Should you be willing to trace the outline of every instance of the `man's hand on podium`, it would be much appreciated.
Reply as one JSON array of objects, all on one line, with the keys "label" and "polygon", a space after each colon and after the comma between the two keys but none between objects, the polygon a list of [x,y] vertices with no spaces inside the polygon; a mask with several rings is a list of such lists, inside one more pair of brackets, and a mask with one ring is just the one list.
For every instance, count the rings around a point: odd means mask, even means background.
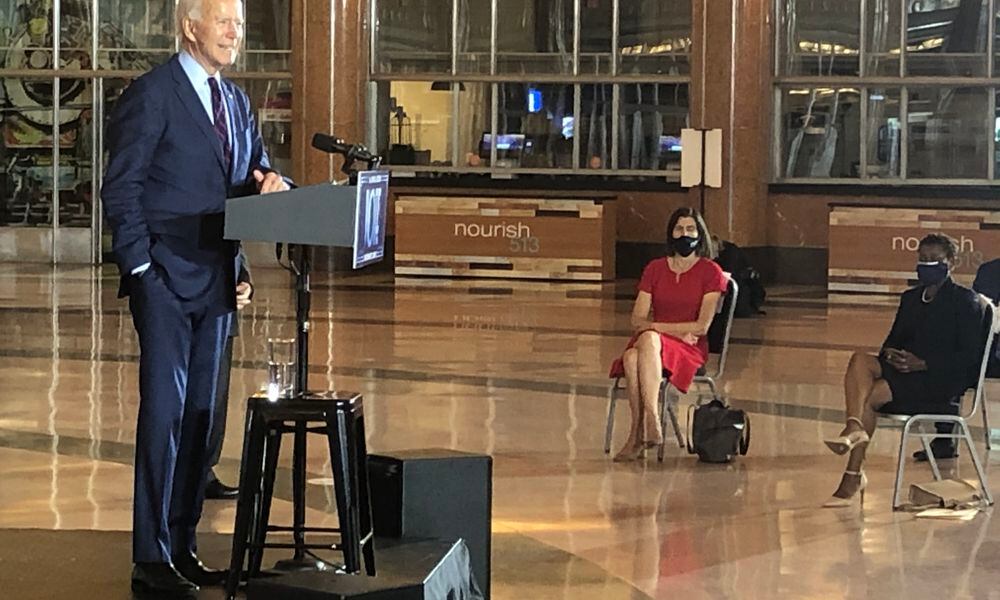
[{"label": "man's hand on podium", "polygon": [[260,170],[254,169],[253,174],[257,184],[259,193],[264,194],[276,192],[288,191],[290,188],[286,181],[277,172],[271,171],[266,174]]},{"label": "man's hand on podium", "polygon": [[252,287],[250,283],[246,282],[241,282],[236,287],[236,304],[238,310],[242,309],[251,303]]}]

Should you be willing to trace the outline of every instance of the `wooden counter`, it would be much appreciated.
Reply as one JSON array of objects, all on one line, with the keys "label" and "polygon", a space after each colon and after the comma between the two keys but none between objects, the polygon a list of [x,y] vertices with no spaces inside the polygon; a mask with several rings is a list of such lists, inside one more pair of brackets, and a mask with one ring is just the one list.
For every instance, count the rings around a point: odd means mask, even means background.
[{"label": "wooden counter", "polygon": [[945,209],[831,205],[829,216],[829,247],[828,290],[832,292],[854,292],[884,294],[895,294],[907,289],[916,278],[915,269],[919,240],[930,233],[941,232],[953,237],[959,245],[959,255],[952,274],[956,282],[970,287],[980,264],[1000,256],[1000,210]]},{"label": "wooden counter", "polygon": [[615,203],[605,198],[564,198],[556,199],[399,194],[395,200],[395,272],[399,275],[421,275],[590,281],[613,280],[615,276]]}]

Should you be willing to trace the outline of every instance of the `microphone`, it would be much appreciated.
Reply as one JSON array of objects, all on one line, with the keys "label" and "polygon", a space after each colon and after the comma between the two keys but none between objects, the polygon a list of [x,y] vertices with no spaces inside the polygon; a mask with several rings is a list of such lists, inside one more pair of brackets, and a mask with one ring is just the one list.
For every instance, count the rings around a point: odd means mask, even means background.
[{"label": "microphone", "polygon": [[343,155],[348,161],[356,160],[371,164],[376,160],[376,155],[372,154],[364,145],[358,144],[348,144],[342,139],[330,135],[319,133],[313,135],[312,146],[317,149],[327,153]]},{"label": "microphone", "polygon": [[312,142],[312,146],[317,149],[327,153],[347,155],[351,151],[352,146],[347,144],[341,139],[333,136],[320,133],[316,133],[313,137]]}]

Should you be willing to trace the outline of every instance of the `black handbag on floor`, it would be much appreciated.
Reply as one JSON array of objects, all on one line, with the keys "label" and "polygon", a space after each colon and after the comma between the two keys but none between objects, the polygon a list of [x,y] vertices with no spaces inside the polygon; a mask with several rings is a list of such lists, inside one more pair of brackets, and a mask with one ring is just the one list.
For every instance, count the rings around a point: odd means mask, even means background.
[{"label": "black handbag on floor", "polygon": [[700,461],[712,463],[729,463],[735,455],[747,455],[750,442],[750,423],[749,416],[745,411],[731,408],[718,399],[699,406],[690,406],[688,414],[688,452],[699,456]]}]

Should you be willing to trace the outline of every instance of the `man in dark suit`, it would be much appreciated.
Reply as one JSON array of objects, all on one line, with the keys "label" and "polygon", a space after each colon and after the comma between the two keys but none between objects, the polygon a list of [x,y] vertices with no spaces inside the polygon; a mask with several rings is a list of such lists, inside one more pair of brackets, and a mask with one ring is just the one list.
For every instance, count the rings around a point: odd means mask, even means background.
[{"label": "man in dark suit", "polygon": [[[202,585],[222,584],[226,573],[205,568],[196,556],[195,530],[201,514],[207,469],[207,450],[220,359],[237,301],[236,244],[223,240],[222,225],[226,198],[285,190],[289,184],[271,169],[245,92],[219,74],[233,64],[243,37],[243,7],[240,0],[179,0],[177,4],[177,34],[184,50],[131,84],[119,101],[108,129],[110,157],[102,191],[103,206],[113,233],[113,250],[122,275],[120,294],[127,297],[140,344],[140,400],[136,437],[132,587],[136,592],[172,596],[190,596]],[[242,300],[249,296],[249,285],[238,289]]]},{"label": "man in dark suit", "polygon": [[[1000,259],[995,259],[982,264],[978,269],[973,286],[974,290],[987,297],[996,305],[1000,304]],[[1000,343],[994,340],[993,352],[988,366],[987,377],[992,378],[1000,378]]]}]

